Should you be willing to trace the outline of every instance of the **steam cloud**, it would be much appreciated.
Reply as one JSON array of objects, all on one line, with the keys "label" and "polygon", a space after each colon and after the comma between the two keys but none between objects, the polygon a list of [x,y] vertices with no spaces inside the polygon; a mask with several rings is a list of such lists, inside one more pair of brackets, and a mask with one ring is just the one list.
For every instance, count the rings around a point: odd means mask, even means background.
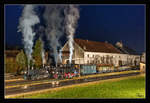
[{"label": "steam cloud", "polygon": [[66,26],[65,24],[67,36],[68,40],[70,53],[69,58],[69,63],[71,64],[74,47],[73,46],[74,39],[73,39],[75,31],[77,24],[77,22],[79,18],[79,11],[77,6],[75,5],[68,5],[70,6],[66,9],[65,14],[66,12],[66,19],[65,17]]},{"label": "steam cloud", "polygon": [[64,24],[64,19],[63,10],[64,6],[60,5],[47,5],[45,6],[44,19],[45,19],[47,24],[46,27],[47,25],[46,30],[46,34],[47,38],[49,41],[53,51],[54,60],[57,66],[58,58],[58,48],[62,47],[61,46],[59,42],[60,37],[64,34],[64,27],[63,22]]},{"label": "steam cloud", "polygon": [[41,40],[42,42],[42,52],[41,53],[42,57],[42,61],[43,67],[46,61],[45,58],[45,53],[43,40]]},{"label": "steam cloud", "polygon": [[[72,60],[73,51],[74,49],[73,45],[74,39],[73,41],[75,31],[79,17],[79,13],[78,6],[76,5],[58,5],[54,4],[52,5],[45,5],[45,9],[44,14],[43,16],[46,24],[45,31],[46,36],[49,42],[50,47],[52,48],[54,59],[56,65],[57,67],[58,58],[62,63],[62,57],[61,59],[62,54],[62,50],[58,48],[61,48],[61,45],[59,41],[61,37],[65,34],[67,34],[67,37],[69,45],[69,52],[70,50],[69,59],[70,64]],[[40,21],[37,15],[35,14],[34,9],[35,6],[31,5],[25,5],[23,11],[22,15],[19,21],[19,31],[21,31],[23,35],[23,41],[25,52],[28,58],[28,63],[32,58],[31,54],[32,54],[33,41],[34,35],[35,37],[35,32],[33,32],[33,28],[32,27],[36,24],[40,22]],[[43,40],[42,43],[42,61],[44,65],[45,60],[44,51],[43,44],[44,46]]]},{"label": "steam cloud", "polygon": [[22,15],[19,21],[19,28],[18,26],[19,31],[21,31],[23,35],[23,41],[25,52],[28,58],[28,64],[32,58],[31,54],[32,54],[33,41],[34,35],[35,37],[35,32],[33,32],[33,28],[32,27],[36,24],[40,22],[40,21],[38,17],[34,11],[34,7],[36,6],[33,5],[25,5],[23,10]]},{"label": "steam cloud", "polygon": [[[60,49],[58,54],[58,48],[61,47],[59,41],[62,35],[67,34],[67,38],[68,38],[70,54],[69,57],[69,61],[71,64],[73,52],[74,47],[73,46],[73,39],[75,31],[76,25],[77,25],[77,21],[79,18],[79,11],[77,6],[75,5],[46,5],[45,11],[44,13],[44,17],[46,21],[47,25],[46,29],[46,33],[47,37],[50,42],[50,46],[51,46],[53,50],[54,58],[56,64],[57,66],[58,57],[58,55],[61,62],[62,60],[61,55],[61,51]],[[64,31],[65,30],[67,31]]]},{"label": "steam cloud", "polygon": [[59,59],[61,63],[62,61],[62,50],[60,48],[59,53]]}]

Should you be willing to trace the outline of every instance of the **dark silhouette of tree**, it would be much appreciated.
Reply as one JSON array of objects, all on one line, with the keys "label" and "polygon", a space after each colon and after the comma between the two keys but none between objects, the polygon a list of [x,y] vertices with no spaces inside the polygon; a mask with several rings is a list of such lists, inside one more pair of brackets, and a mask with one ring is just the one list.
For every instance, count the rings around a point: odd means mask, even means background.
[{"label": "dark silhouette of tree", "polygon": [[33,51],[32,56],[34,60],[33,59],[33,64],[34,64],[36,68],[40,68],[40,67],[42,64],[42,54],[41,56],[42,52],[42,41],[39,39],[38,39],[35,44],[34,49]]},{"label": "dark silhouette of tree", "polygon": [[20,53],[18,53],[18,55],[16,57],[16,62],[18,66],[17,73],[18,74],[20,74],[22,70],[24,70],[27,66],[27,58],[24,52],[23,51],[22,49]]}]

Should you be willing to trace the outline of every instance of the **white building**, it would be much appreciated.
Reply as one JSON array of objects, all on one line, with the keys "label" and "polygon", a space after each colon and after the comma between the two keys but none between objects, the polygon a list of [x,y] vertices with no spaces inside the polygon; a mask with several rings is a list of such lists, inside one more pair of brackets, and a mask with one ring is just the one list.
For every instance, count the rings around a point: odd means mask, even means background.
[{"label": "white building", "polygon": [[140,70],[141,72],[145,72],[146,66],[146,53],[144,52],[141,56],[140,66]]},{"label": "white building", "polygon": [[[129,53],[129,51],[122,51],[119,46],[121,45],[123,48],[123,44],[119,42],[115,45],[118,47],[116,47],[109,43],[105,42],[99,42],[86,40],[78,39],[74,39],[74,49],[73,54],[72,63],[79,64],[108,64],[116,66],[130,65],[135,66],[135,65],[139,65],[140,61],[140,55],[138,55],[134,53]],[[69,53],[69,51],[68,42],[67,42],[62,49],[62,59],[64,64],[68,63]]]},{"label": "white building", "polygon": [[144,51],[141,56],[141,62],[144,63],[146,62],[146,53]]}]

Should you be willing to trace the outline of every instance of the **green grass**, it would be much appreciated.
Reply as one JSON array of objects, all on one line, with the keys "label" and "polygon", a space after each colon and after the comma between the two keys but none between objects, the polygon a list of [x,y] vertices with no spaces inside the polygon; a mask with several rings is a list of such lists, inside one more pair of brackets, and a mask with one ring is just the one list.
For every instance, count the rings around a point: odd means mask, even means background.
[{"label": "green grass", "polygon": [[145,98],[145,77],[141,76],[143,77],[139,76],[141,77],[132,78],[118,81],[112,81],[96,84],[88,85],[84,86],[80,86],[68,88],[66,88],[56,91],[52,91],[44,93],[37,94],[25,96],[18,97],[21,98]]}]

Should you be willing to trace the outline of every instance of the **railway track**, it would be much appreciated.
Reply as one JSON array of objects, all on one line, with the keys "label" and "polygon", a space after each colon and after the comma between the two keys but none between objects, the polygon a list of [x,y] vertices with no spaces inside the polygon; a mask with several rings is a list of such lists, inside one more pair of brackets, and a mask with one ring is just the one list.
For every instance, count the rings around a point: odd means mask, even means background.
[{"label": "railway track", "polygon": [[[53,80],[54,79],[47,78],[36,80],[24,80],[23,77],[24,76],[21,77],[16,79],[6,80],[5,81],[5,87],[11,86],[9,87],[13,86],[25,84],[28,84],[41,82]],[[96,76],[107,75],[111,75],[123,73],[128,73],[136,71],[134,72],[138,71],[136,70],[132,71],[129,71],[117,72],[103,73],[99,74],[95,74],[92,76]],[[84,75],[86,76],[82,76],[80,77],[87,78],[85,77],[90,77],[93,75]]]},{"label": "railway track", "polygon": [[14,95],[22,93],[26,93],[29,92],[42,90],[51,88],[55,88],[64,86],[77,84],[91,82],[102,80],[111,79],[123,77],[125,77],[138,75],[141,73],[139,72],[130,72],[132,73],[128,73],[120,74],[112,75],[97,77],[83,78],[75,80],[63,81],[55,81],[48,83],[50,82],[41,84],[33,85],[26,85],[18,87],[9,88],[5,88],[5,96],[13,95],[14,93]]},{"label": "railway track", "polygon": [[[55,79],[46,78],[48,79],[44,78],[46,79],[34,80],[25,80],[22,78],[17,78],[19,79],[15,79],[9,80],[10,81],[5,80],[5,88],[20,87],[18,86],[28,85],[39,84],[42,83],[40,84],[50,82],[54,80]],[[91,77],[89,78],[94,77],[104,76],[117,74],[126,73],[137,72],[137,70],[133,70],[135,71],[129,71],[117,72],[103,73],[101,74],[87,75],[79,77],[76,77],[72,79],[88,78]],[[65,81],[69,79],[63,79],[59,81]]]}]

